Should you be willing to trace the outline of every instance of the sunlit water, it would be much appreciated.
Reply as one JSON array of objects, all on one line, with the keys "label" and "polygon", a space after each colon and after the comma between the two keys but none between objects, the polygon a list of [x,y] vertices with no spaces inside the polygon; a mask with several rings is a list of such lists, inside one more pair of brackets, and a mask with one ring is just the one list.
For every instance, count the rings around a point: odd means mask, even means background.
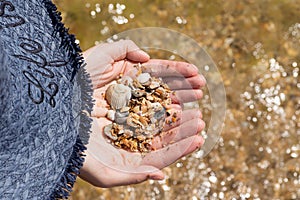
[{"label": "sunlit water", "polygon": [[[163,181],[148,181],[142,184],[110,189],[97,189],[79,180],[76,185],[71,199],[194,199],[300,199],[300,56],[300,20],[299,16],[300,0],[267,0],[263,1],[249,0],[242,1],[234,0],[223,1],[219,0],[184,1],[174,0],[167,1],[157,0],[118,1],[80,0],[64,0],[57,2],[66,24],[77,37],[82,49],[86,49],[94,44],[98,44],[114,34],[133,28],[149,26],[156,26],[170,28],[186,34],[195,39],[211,56],[216,63],[222,75],[227,95],[227,108],[225,125],[218,144],[204,159],[200,159],[201,151],[186,157],[164,170],[168,177]],[[202,99],[202,111],[207,121],[211,108],[208,93]]]}]

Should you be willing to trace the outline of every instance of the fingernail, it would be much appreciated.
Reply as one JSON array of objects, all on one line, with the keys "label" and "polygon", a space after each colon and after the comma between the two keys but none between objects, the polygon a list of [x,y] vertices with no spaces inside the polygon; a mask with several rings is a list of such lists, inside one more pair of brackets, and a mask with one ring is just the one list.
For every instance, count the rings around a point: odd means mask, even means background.
[{"label": "fingernail", "polygon": [[204,84],[205,86],[207,82],[205,77],[202,75],[200,75],[201,78]]},{"label": "fingernail", "polygon": [[159,174],[150,174],[149,177],[149,179],[156,180],[163,180],[164,178],[164,176]]},{"label": "fingernail", "polygon": [[198,71],[197,65],[196,67],[194,64],[189,65],[194,68],[194,70]]},{"label": "fingernail", "polygon": [[143,50],[139,50],[139,53],[143,55],[141,56],[144,56],[150,58],[150,55],[144,51]]}]

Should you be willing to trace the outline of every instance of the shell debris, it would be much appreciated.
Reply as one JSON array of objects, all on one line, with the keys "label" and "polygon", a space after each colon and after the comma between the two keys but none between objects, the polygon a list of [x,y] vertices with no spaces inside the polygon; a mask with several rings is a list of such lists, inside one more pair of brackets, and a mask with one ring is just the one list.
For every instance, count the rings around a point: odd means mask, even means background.
[{"label": "shell debris", "polygon": [[135,78],[124,75],[117,80],[116,83],[109,86],[105,94],[107,102],[110,106],[109,115],[108,117],[113,121],[113,123],[104,127],[104,132],[107,137],[114,146],[124,149],[128,151],[145,153],[151,151],[152,138],[161,133],[165,124],[167,113],[166,107],[171,104],[171,99],[170,97],[172,92],[166,83],[164,83],[161,78],[153,77],[148,73],[143,73],[143,67],[140,63],[135,66],[137,70]]}]

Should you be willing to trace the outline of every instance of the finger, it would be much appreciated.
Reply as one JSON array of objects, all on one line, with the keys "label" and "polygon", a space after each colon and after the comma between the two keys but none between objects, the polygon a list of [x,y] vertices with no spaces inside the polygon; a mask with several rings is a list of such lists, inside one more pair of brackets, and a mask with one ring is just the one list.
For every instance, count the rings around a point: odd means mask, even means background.
[{"label": "finger", "polygon": [[120,61],[114,62],[107,64],[102,65],[100,64],[97,65],[92,68],[91,66],[90,69],[93,72],[88,72],[91,74],[91,78],[94,90],[100,88],[114,80],[119,76],[122,71],[123,66],[127,64],[125,63],[128,61],[122,60]]},{"label": "finger", "polygon": [[204,121],[198,118],[194,119],[192,119],[184,123],[183,123],[179,126],[173,128],[155,137],[152,142],[152,146],[150,146],[154,149],[159,149],[169,144],[171,144],[179,141],[183,139],[197,134],[202,130],[204,129],[205,125]]},{"label": "finger", "polygon": [[189,77],[196,76],[198,73],[198,69],[195,65],[184,62],[172,61],[166,60],[152,59],[142,65],[144,66],[143,71],[150,73],[152,76],[161,77],[167,77],[171,76],[180,77]]},{"label": "finger", "polygon": [[99,107],[95,107],[95,105],[91,113],[91,117],[95,117],[99,118],[101,117],[105,117],[108,111],[108,110],[107,108]]},{"label": "finger", "polygon": [[115,167],[116,166],[110,167],[97,160],[94,156],[87,152],[86,151],[86,156],[85,160],[84,165],[80,170],[80,175],[79,175],[82,179],[87,181],[97,187],[109,188],[110,187],[126,185],[139,183],[149,179],[157,180],[161,180],[165,177],[162,171],[155,167],[147,165],[140,166],[136,168],[132,168],[128,169],[123,166],[124,170],[116,170]]},{"label": "finger", "polygon": [[195,76],[186,78],[182,77],[164,77],[163,80],[172,90],[193,89],[200,89],[200,88],[205,86],[206,82],[205,78],[201,75],[197,75]]},{"label": "finger", "polygon": [[170,109],[169,111],[168,109],[167,115],[170,115],[166,117],[166,122],[163,130],[166,131],[167,131],[180,125],[184,123],[193,119],[197,119],[198,118],[202,119],[202,114],[200,110],[198,109],[191,109],[182,111],[182,109]]},{"label": "finger", "polygon": [[149,60],[150,58],[150,56],[145,52],[140,49],[133,41],[129,40],[121,40],[116,42],[110,43],[109,42],[106,48],[105,47],[105,52],[110,55],[111,55],[114,60],[116,61],[121,60],[126,58],[133,61],[138,62],[145,62]]},{"label": "finger", "polygon": [[155,167],[148,165],[144,165],[134,168],[126,169],[126,166],[124,171],[122,170],[123,171],[114,170],[116,174],[112,178],[111,176],[110,181],[114,183],[114,185],[124,185],[135,184],[143,182],[149,179],[156,180],[160,180],[164,179],[164,174],[162,171]]},{"label": "finger", "polygon": [[145,165],[150,165],[158,168],[161,169],[173,163],[177,160],[186,155],[189,154],[197,149],[201,146],[203,145],[204,141],[202,137],[198,135],[196,135],[187,138],[176,143],[169,145],[166,147],[156,151],[152,151],[151,153],[146,154],[142,162]]},{"label": "finger", "polygon": [[180,104],[183,103],[196,101],[202,98],[203,97],[203,93],[201,89],[195,89],[191,90],[178,90],[173,92],[170,96],[172,100],[172,103],[176,103]]}]

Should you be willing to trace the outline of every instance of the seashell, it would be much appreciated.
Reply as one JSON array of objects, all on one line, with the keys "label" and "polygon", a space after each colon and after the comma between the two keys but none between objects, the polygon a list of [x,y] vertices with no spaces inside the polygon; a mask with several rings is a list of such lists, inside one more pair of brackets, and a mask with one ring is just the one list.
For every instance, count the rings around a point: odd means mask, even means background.
[{"label": "seashell", "polygon": [[146,136],[142,135],[137,135],[136,138],[140,141],[144,141],[146,138]]},{"label": "seashell", "polygon": [[163,109],[163,107],[160,103],[156,102],[154,103],[153,104],[152,102],[151,107],[155,112],[159,111]]},{"label": "seashell", "polygon": [[133,96],[138,98],[143,96],[147,94],[146,93],[144,90],[142,90],[136,89],[138,90],[133,90],[131,91]]},{"label": "seashell", "polygon": [[155,111],[154,118],[157,118],[155,119],[159,120],[163,119],[166,115],[166,112],[164,108],[163,107],[160,111],[156,112]]},{"label": "seashell", "polygon": [[118,139],[117,135],[113,134],[113,130],[112,132],[113,128],[112,130],[113,125],[111,124],[107,125],[104,127],[104,134],[109,138],[114,141]]},{"label": "seashell", "polygon": [[139,120],[140,116],[139,115],[135,113],[131,113],[131,117],[134,119]]},{"label": "seashell", "polygon": [[140,119],[140,121],[144,126],[148,126],[148,121],[146,117],[140,116],[139,121]]},{"label": "seashell", "polygon": [[117,118],[116,117],[115,122],[119,124],[123,124],[126,123],[127,119],[127,117],[119,117],[121,118]]},{"label": "seashell", "polygon": [[120,110],[121,113],[128,112],[129,112],[130,108],[131,107],[122,107]]},{"label": "seashell", "polygon": [[142,127],[143,129],[143,124],[137,119],[130,117],[128,117],[126,122],[128,123],[126,124],[132,127],[137,128]]},{"label": "seashell", "polygon": [[163,98],[166,96],[166,92],[164,88],[160,87],[156,89],[155,92],[160,96]]},{"label": "seashell", "polygon": [[155,81],[152,81],[150,85],[149,86],[150,89],[152,90],[156,89],[160,87],[160,83]]},{"label": "seashell", "polygon": [[112,121],[116,120],[115,119],[115,111],[113,110],[108,110],[106,117]]},{"label": "seashell", "polygon": [[144,86],[147,86],[151,84],[151,75],[148,73],[144,73],[140,74],[137,78],[137,81]]},{"label": "seashell", "polygon": [[148,111],[148,107],[146,105],[142,105],[141,108],[142,113],[146,113]]},{"label": "seashell", "polygon": [[147,100],[151,101],[155,100],[154,99],[151,94],[147,94],[146,97]]},{"label": "seashell", "polygon": [[140,107],[138,106],[134,106],[136,107],[132,108],[132,111],[135,113],[139,113],[140,111]]},{"label": "seashell", "polygon": [[115,117],[117,118],[128,117],[129,116],[129,112],[128,111],[124,112],[117,111],[116,113],[115,111]]},{"label": "seashell", "polygon": [[134,132],[128,129],[125,129],[124,132],[124,136],[127,138],[131,137],[135,134],[132,133]]},{"label": "seashell", "polygon": [[112,108],[116,110],[121,108],[127,106],[128,103],[131,97],[131,90],[129,87],[122,84],[114,84],[109,86],[106,92],[106,94],[105,96],[108,103]]},{"label": "seashell", "polygon": [[124,76],[120,79],[119,83],[124,85],[127,86],[132,87],[133,81],[133,79],[129,76]]},{"label": "seashell", "polygon": [[125,131],[124,131],[123,127],[122,129],[119,129],[117,133],[119,135],[123,135]]},{"label": "seashell", "polygon": [[122,124],[126,123],[126,121],[129,115],[129,114],[128,110],[127,112],[119,112],[118,110],[115,114],[115,122],[118,124]]}]

